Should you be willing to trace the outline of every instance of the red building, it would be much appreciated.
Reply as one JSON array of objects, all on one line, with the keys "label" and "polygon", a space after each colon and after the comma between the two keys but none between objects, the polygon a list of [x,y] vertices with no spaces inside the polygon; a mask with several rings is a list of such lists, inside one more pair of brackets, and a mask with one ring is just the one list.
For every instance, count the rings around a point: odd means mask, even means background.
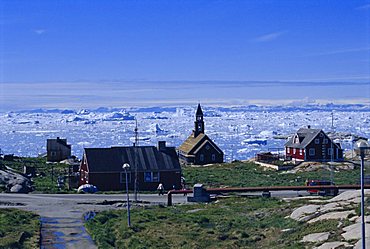
[{"label": "red building", "polygon": [[303,128],[299,129],[295,135],[288,139],[288,141],[285,145],[285,152],[287,160],[303,161],[343,161],[343,151],[339,143],[336,143],[331,139],[320,129],[311,129],[310,126],[307,128]]},{"label": "red building", "polygon": [[155,190],[161,182],[166,190],[171,189],[175,186],[178,190],[181,186],[181,169],[176,151],[174,147],[167,147],[164,141],[159,141],[158,147],[152,146],[97,148],[85,148],[83,158],[80,167],[80,178],[79,185],[86,184],[91,184],[97,186],[98,190],[108,191],[113,190],[125,190],[126,178],[125,172],[122,167],[125,163],[129,163],[128,176],[129,188],[134,190],[134,186],[137,164],[137,190]]}]

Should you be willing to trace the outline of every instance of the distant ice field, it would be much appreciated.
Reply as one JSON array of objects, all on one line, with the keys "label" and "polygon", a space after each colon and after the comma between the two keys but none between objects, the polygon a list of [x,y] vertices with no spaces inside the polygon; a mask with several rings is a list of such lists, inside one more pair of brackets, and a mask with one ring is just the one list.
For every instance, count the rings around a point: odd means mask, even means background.
[{"label": "distant ice field", "polygon": [[[66,138],[72,146],[72,153],[81,159],[83,152],[83,148],[92,147],[129,146],[134,142],[135,117],[138,121],[139,135],[139,145],[154,145],[161,140],[165,140],[169,146],[177,147],[191,134],[194,124],[196,102],[192,105],[132,108],[105,108],[76,110],[72,109],[47,110],[43,109],[0,113],[0,148],[4,154],[13,154],[23,156],[35,156],[46,152],[46,139],[59,137]],[[205,116],[205,131],[219,146],[224,151],[226,161],[252,158],[256,153],[269,150],[282,151],[287,137],[295,132],[300,128],[309,125],[313,128],[320,128],[327,132],[331,132],[332,118],[331,113],[333,112],[335,132],[339,133],[338,140],[347,151],[352,146],[351,135],[370,137],[370,107],[366,105],[332,105],[307,104],[299,106],[291,105],[269,107],[252,105],[244,106],[217,106],[204,104],[203,109]]]},{"label": "distant ice field", "polygon": [[221,106],[229,105],[261,104],[266,105],[275,104],[308,103],[314,102],[321,103],[353,103],[370,104],[370,82],[364,82],[279,82],[225,81],[177,81],[155,82],[141,81],[119,82],[105,82],[66,82],[44,83],[0,83],[0,111],[9,111],[42,108],[57,108],[61,109],[66,108],[78,109],[83,108],[96,108],[102,106],[110,107],[133,106],[143,107],[156,105],[163,106],[193,105],[199,101],[204,104]]}]

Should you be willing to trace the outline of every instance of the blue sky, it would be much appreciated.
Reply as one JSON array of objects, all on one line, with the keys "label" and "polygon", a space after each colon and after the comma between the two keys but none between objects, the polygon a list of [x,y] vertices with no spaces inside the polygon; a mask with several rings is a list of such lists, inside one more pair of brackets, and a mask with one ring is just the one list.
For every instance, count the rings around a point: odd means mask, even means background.
[{"label": "blue sky", "polygon": [[[256,0],[193,1],[189,0],[87,1],[78,0],[48,1],[33,1],[1,0],[0,8],[0,84],[5,83],[99,82],[113,81],[117,82],[164,81],[279,81],[299,81],[318,82],[323,81],[370,82],[370,1],[306,0],[282,0],[278,1]],[[6,89],[0,86],[0,94],[7,94]],[[362,97],[370,96],[369,88]]]}]

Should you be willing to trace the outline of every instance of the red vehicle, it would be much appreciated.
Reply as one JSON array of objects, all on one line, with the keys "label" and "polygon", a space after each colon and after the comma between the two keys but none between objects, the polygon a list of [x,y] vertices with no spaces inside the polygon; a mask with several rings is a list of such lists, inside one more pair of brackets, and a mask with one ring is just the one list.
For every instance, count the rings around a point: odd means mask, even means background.
[{"label": "red vehicle", "polygon": [[[313,195],[314,194],[325,196],[334,196],[338,195],[338,189],[336,188],[334,189],[311,189],[307,190],[307,192]],[[335,185],[334,182],[332,182],[328,180],[307,180],[306,182],[306,186],[320,186]]]}]

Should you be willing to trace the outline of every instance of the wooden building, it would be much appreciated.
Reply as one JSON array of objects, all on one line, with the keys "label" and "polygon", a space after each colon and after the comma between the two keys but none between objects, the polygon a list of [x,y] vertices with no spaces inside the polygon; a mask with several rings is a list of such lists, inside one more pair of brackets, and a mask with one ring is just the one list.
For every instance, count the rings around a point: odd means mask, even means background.
[{"label": "wooden building", "polygon": [[172,189],[174,185],[179,190],[181,186],[181,169],[176,151],[174,147],[167,147],[165,141],[159,141],[157,147],[153,146],[140,146],[101,148],[85,148],[83,158],[80,167],[80,180],[79,185],[90,184],[97,186],[98,190],[108,191],[109,190],[124,190],[126,182],[125,173],[122,167],[125,163],[129,163],[128,176],[129,188],[134,189],[135,176],[136,172],[136,164],[137,166],[137,190],[154,190],[158,187],[159,183],[163,183],[165,190]]},{"label": "wooden building", "polygon": [[52,162],[59,162],[68,158],[71,157],[71,145],[67,143],[67,139],[61,139],[58,137],[55,139],[47,139],[47,161]]},{"label": "wooden building", "polygon": [[313,129],[308,126],[308,128],[301,128],[289,139],[285,145],[286,160],[304,161],[320,161],[324,162],[333,160],[334,161],[343,161],[343,151],[339,143],[336,143],[331,139],[320,129]]},{"label": "wooden building", "polygon": [[198,104],[196,115],[196,119],[194,123],[194,129],[192,133],[184,142],[178,149],[179,157],[181,164],[192,164],[201,165],[215,163],[222,163],[224,156],[223,151],[204,133],[205,129],[203,117],[203,112],[201,108],[200,104]]}]

